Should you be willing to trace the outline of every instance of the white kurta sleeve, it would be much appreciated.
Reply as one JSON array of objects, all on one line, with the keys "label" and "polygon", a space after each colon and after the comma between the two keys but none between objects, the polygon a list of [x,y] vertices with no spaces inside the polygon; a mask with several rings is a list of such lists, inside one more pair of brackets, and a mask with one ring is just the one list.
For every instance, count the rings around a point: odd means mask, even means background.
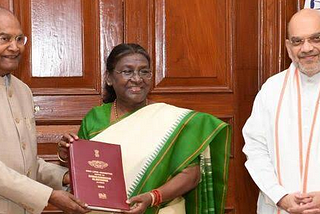
[{"label": "white kurta sleeve", "polygon": [[280,199],[288,193],[279,183],[276,174],[276,169],[272,161],[272,154],[271,150],[274,146],[270,146],[274,142],[267,142],[268,137],[266,136],[271,132],[268,132],[270,118],[265,106],[265,102],[267,98],[264,94],[263,88],[258,94],[254,102],[253,110],[251,115],[247,121],[243,129],[243,134],[245,141],[245,145],[242,151],[246,154],[247,158],[245,165],[255,183],[263,193],[271,199],[275,206]]},{"label": "white kurta sleeve", "polygon": [[26,176],[19,173],[6,166],[3,162],[0,161],[0,195],[18,204],[26,209],[29,213],[37,214],[41,213],[44,208],[47,204],[50,196],[52,192],[52,188],[51,188],[31,179]]}]

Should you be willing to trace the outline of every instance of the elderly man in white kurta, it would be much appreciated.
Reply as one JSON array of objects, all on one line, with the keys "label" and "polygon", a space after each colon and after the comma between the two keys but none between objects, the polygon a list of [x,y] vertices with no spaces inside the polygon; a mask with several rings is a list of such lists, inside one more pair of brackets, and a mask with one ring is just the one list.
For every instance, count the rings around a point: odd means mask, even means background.
[{"label": "elderly man in white kurta", "polygon": [[245,144],[243,151],[247,157],[245,165],[256,184],[260,189],[257,212],[263,214],[290,213],[320,213],[320,114],[319,110],[320,96],[320,12],[309,9],[304,9],[294,15],[289,22],[288,31],[288,38],[286,42],[287,51],[293,62],[288,69],[268,79],[256,97],[251,115],[243,129]]},{"label": "elderly man in white kurta", "polygon": [[34,111],[31,91],[28,86],[9,73],[17,69],[21,55],[25,48],[26,37],[23,34],[19,23],[12,13],[0,7],[0,213],[11,214],[25,214],[32,213],[37,214],[42,212],[48,201],[66,212],[81,213],[87,212],[83,203],[74,198],[71,194],[61,190],[52,190],[62,188],[63,178],[65,178],[66,169],[53,164],[47,163],[41,159],[37,158],[37,147],[35,127]]}]

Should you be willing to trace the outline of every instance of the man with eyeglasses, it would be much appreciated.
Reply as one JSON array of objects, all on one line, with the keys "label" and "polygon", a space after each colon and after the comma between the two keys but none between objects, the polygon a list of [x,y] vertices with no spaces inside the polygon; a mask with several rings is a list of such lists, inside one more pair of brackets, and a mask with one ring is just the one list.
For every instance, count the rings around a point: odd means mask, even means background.
[{"label": "man with eyeglasses", "polygon": [[251,115],[243,129],[245,144],[243,151],[247,157],[245,165],[254,181],[260,189],[257,212],[263,214],[290,213],[320,213],[320,112],[319,108],[320,98],[320,12],[312,9],[305,9],[296,13],[291,19],[288,25],[288,38],[286,42],[286,47],[292,63],[288,69],[268,79],[261,89],[256,97]]},{"label": "man with eyeglasses", "polygon": [[66,169],[57,165],[48,163],[41,159],[37,158],[37,147],[33,107],[32,94],[28,86],[9,73],[17,69],[22,54],[24,50],[27,39],[23,34],[19,22],[13,14],[7,10],[0,7],[0,148],[0,213],[12,214],[41,213],[45,206],[49,202],[61,209],[67,213],[87,213],[86,206],[72,195],[62,190],[63,181],[66,183],[68,179],[65,175]]}]

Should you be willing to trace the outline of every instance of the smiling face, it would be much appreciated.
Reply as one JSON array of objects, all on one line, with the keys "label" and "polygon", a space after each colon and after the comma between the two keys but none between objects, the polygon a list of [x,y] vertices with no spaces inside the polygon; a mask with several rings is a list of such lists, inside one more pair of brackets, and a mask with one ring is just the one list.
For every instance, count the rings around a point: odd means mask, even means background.
[{"label": "smiling face", "polygon": [[288,30],[289,38],[286,42],[286,45],[288,53],[293,62],[299,70],[309,76],[312,76],[320,71],[320,44],[319,40],[320,30],[320,16],[318,11],[310,10],[305,10],[301,11],[294,15],[289,24]]},{"label": "smiling face", "polygon": [[[18,45],[16,41],[12,41],[8,44],[1,44],[0,42],[0,76],[2,76],[11,72],[17,69],[21,56],[25,48],[24,45]],[[11,37],[15,38],[20,35],[23,35],[20,25],[18,21],[13,15],[8,12],[2,12],[0,11],[0,38],[2,37],[1,36],[6,37],[6,38]]]},{"label": "smiling face", "polygon": [[[142,69],[149,69],[150,67],[149,63],[145,56],[136,52],[135,54],[130,54],[123,57],[117,62],[114,69],[111,73],[107,71],[107,76],[106,76],[108,84],[112,85],[115,91],[117,97],[117,101],[126,105],[133,106],[139,105],[146,102],[146,99],[151,87],[152,79],[142,78],[136,73]],[[121,71],[127,71],[130,70],[136,71],[132,78],[125,78]]]}]

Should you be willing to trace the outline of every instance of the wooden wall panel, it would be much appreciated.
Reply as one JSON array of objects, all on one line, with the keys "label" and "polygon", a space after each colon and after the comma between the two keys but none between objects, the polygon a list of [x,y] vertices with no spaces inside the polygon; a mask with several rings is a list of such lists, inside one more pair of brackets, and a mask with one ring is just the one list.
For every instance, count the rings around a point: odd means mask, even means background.
[{"label": "wooden wall panel", "polygon": [[155,4],[155,54],[156,58],[155,65],[155,87],[153,92],[163,93],[166,92],[208,92],[221,91],[230,92],[232,89],[231,43],[232,27],[231,17],[232,5],[229,0],[218,3],[213,1],[190,1],[186,5],[184,1],[172,1],[158,0]]},{"label": "wooden wall panel", "polygon": [[107,56],[108,56],[114,46],[123,42],[123,33],[124,35],[123,26],[124,26],[123,19],[123,13],[124,15],[123,6],[123,0],[100,0],[99,3],[100,38],[100,54],[101,76],[101,81],[102,88],[104,83],[104,77],[106,69],[105,61]]},{"label": "wooden wall panel", "polygon": [[154,5],[154,1],[146,0],[143,1],[139,0],[124,0],[124,42],[129,43],[134,42],[132,43],[137,43],[144,47],[150,53],[152,53],[153,39],[153,29],[154,23],[153,19],[154,13],[153,9]]},{"label": "wooden wall panel", "polygon": [[287,24],[294,13],[303,8],[304,4],[304,0],[286,0],[282,1],[272,0],[259,0],[259,18],[260,16],[259,28],[260,32],[259,37],[260,44],[259,45],[259,88],[264,83],[267,78],[285,69],[290,65],[291,61],[288,56],[285,46],[285,40],[287,37]]},{"label": "wooden wall panel", "polygon": [[251,178],[244,166],[246,158],[242,151],[244,143],[242,136],[242,128],[250,113],[253,100],[258,90],[258,46],[259,42],[258,37],[258,6],[259,0],[253,1],[237,1],[235,8],[235,15],[234,19],[236,27],[234,37],[235,42],[234,57],[235,88],[234,99],[235,116],[233,133],[234,139],[234,146],[235,158],[234,167],[229,170],[229,177],[236,176],[236,180],[234,184],[234,193],[231,197],[236,207],[235,213],[252,214],[256,213],[256,205],[258,189]]},{"label": "wooden wall panel", "polygon": [[[29,39],[27,45],[26,53],[23,59],[19,71],[15,74],[19,77],[32,88],[36,88],[46,92],[49,88],[53,94],[57,94],[65,88],[79,88],[78,94],[86,94],[89,92],[93,94],[99,94],[101,91],[100,79],[99,34],[99,17],[97,13],[99,5],[97,1],[87,1],[83,0],[73,1],[68,0],[62,1],[50,1],[50,4],[45,4],[40,0],[27,0],[29,1],[16,0],[14,5],[19,14],[23,28],[23,30]],[[60,9],[61,5],[65,5],[64,10]],[[58,16],[52,17],[53,12]],[[83,88],[92,90],[82,91]],[[41,71],[34,70],[41,69]],[[47,78],[40,78],[44,76]]]},{"label": "wooden wall panel", "polygon": [[[32,34],[30,39],[32,42],[32,46],[31,59],[42,59],[40,60],[33,60],[31,74],[32,77],[79,77],[83,76],[82,69],[82,36],[83,28],[82,30],[81,0],[76,0],[72,1],[68,0],[63,0],[58,4],[54,3],[54,1],[38,0],[32,0],[30,5],[31,9],[31,30]],[[70,9],[72,9],[73,13],[70,13]]]},{"label": "wooden wall panel", "polygon": [[49,96],[51,97],[45,96],[35,96],[34,98],[36,113],[35,112],[36,119],[38,124],[45,124],[43,123],[52,124],[63,124],[67,123],[72,124],[80,124],[82,119],[87,112],[94,106],[100,105],[101,101],[100,97],[94,96]]},{"label": "wooden wall panel", "polygon": [[[229,0],[219,4],[212,1],[191,1],[187,5],[180,1],[168,1],[162,0],[150,1],[127,0],[125,3],[125,42],[134,42],[142,44],[151,53],[153,53],[153,61],[155,73],[154,86],[152,93],[203,92],[212,92],[216,91],[225,92],[230,92],[232,89],[232,62],[231,58],[232,46],[232,4]],[[190,14],[191,9],[193,16],[188,16],[185,14]],[[203,8],[210,8],[210,10],[203,10]],[[184,27],[187,22],[189,27]],[[198,7],[198,11],[193,9]]]}]

